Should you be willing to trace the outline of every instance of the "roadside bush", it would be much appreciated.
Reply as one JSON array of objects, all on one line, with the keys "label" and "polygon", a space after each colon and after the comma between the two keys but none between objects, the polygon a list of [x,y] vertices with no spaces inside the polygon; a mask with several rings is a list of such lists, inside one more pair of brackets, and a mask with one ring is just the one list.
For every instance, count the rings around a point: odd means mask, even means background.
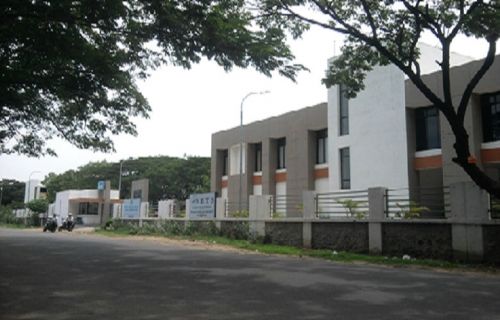
[{"label": "roadside bush", "polygon": [[[192,221],[188,222],[180,221],[163,221],[159,222],[155,221],[145,221],[141,228],[136,221],[132,222],[121,220],[113,220],[112,225],[112,230],[123,232],[130,234],[147,235],[170,235],[177,236],[188,235],[218,236],[219,232],[214,221]],[[242,230],[239,234],[243,234]]]},{"label": "roadside bush", "polygon": [[223,221],[221,224],[221,230],[220,232],[222,236],[227,237],[231,239],[242,240],[248,240],[249,238],[249,226],[247,221]]},{"label": "roadside bush", "polygon": [[186,225],[184,232],[185,235],[195,235],[214,236],[219,235],[218,229],[213,221],[189,221]]},{"label": "roadside bush", "polygon": [[39,227],[41,224],[41,220],[39,216],[39,214],[40,213],[32,212],[27,220],[27,225],[30,226]]},{"label": "roadside bush", "polygon": [[7,224],[12,224],[21,225],[22,221],[16,218],[13,212],[13,211],[12,207],[8,206],[1,206],[0,209],[0,223]]},{"label": "roadside bush", "polygon": [[113,231],[114,230],[131,234],[137,234],[139,230],[138,226],[135,223],[123,220],[112,220]]},{"label": "roadside bush", "polygon": [[253,244],[271,244],[272,242],[271,236],[269,235],[262,236],[258,236],[254,234],[249,234],[248,241]]},{"label": "roadside bush", "polygon": [[162,226],[164,231],[167,235],[182,235],[184,232],[185,222],[183,221],[168,220],[161,223]]},{"label": "roadside bush", "polygon": [[113,220],[110,220],[106,221],[104,228],[106,230],[112,230],[114,229],[113,224]]}]

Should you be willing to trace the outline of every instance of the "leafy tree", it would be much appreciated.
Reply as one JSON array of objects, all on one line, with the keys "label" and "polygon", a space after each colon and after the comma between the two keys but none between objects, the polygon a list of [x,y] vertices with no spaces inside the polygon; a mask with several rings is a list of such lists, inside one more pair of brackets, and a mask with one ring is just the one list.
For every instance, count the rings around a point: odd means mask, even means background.
[{"label": "leafy tree", "polygon": [[134,79],[147,77],[148,71],[165,62],[187,68],[206,57],[228,70],[234,67],[252,67],[269,76],[273,70],[292,79],[303,66],[292,64],[293,56],[284,41],[286,34],[278,27],[255,23],[250,8],[244,5],[244,0],[66,0],[2,0],[0,4],[0,110],[0,153],[17,153],[33,156],[55,153],[45,143],[53,137],[63,138],[80,148],[106,152],[114,149],[111,136],[120,133],[137,134],[131,117],[147,117],[151,109],[145,98],[138,90]]},{"label": "leafy tree", "polygon": [[[384,1],[366,0],[267,0],[260,2],[260,15],[262,21],[272,21],[286,29],[287,25],[284,21],[318,26],[346,35],[346,40],[341,54],[330,66],[324,83],[329,86],[341,83],[347,85],[349,97],[354,97],[363,87],[363,81],[366,73],[376,65],[395,64],[425,96],[434,105],[440,110],[450,125],[455,138],[454,146],[456,154],[453,161],[461,167],[477,185],[500,198],[500,182],[489,178],[472,159],[469,144],[469,136],[464,124],[464,120],[468,105],[475,87],[494,62],[497,42],[500,32],[500,3],[495,0],[490,1],[446,0],[388,0]],[[459,34],[485,40],[489,47],[483,61],[468,82],[458,103],[452,100],[450,69],[450,47]],[[424,33],[434,36],[439,42],[443,53],[439,63],[442,73],[442,94],[435,92],[425,84],[421,76],[417,43]],[[312,10],[304,10],[304,6]]]},{"label": "leafy tree", "polygon": [[48,206],[49,204],[47,200],[45,199],[36,199],[31,201],[26,204],[26,207],[34,213],[38,214],[47,212]]},{"label": "leafy tree", "polygon": [[[155,202],[162,199],[176,199],[185,200],[191,193],[202,192],[208,192],[210,188],[210,158],[202,157],[190,157],[180,158],[163,156],[143,157],[135,159],[130,158],[122,162],[122,174],[121,197],[128,198],[131,194],[131,184],[133,180],[145,178],[149,179],[149,200]],[[110,180],[112,188],[118,188],[120,169],[120,163],[110,163],[104,161],[90,163],[75,170],[70,170],[60,174],[51,173],[44,179],[44,184],[47,188],[49,201],[54,201],[57,191],[72,189],[95,189],[99,180]]]},{"label": "leafy tree", "polygon": [[20,203],[22,204],[24,200],[25,186],[25,182],[20,182],[16,180],[10,179],[2,179],[0,182],[0,205],[7,206],[5,205],[10,205],[18,208]]}]

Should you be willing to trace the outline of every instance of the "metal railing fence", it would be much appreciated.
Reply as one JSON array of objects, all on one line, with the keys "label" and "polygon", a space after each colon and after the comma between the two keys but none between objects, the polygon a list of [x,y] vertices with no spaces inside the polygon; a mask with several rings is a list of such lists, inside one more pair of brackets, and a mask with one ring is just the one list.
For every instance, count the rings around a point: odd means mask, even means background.
[{"label": "metal railing fence", "polygon": [[347,190],[345,191],[341,191],[325,193],[318,193],[315,197],[315,213],[317,218],[349,218],[362,219],[367,218],[369,214],[368,209],[368,190]]},{"label": "metal railing fence", "polygon": [[500,200],[497,198],[490,195],[489,196],[489,209],[490,219],[500,219]]},{"label": "metal railing fence", "polygon": [[294,217],[302,215],[303,204],[303,200],[301,195],[289,194],[284,195],[276,195],[272,197],[270,212],[271,212],[271,217],[275,218]]},{"label": "metal railing fence", "polygon": [[241,205],[241,210],[240,207],[240,203],[237,201],[231,201],[231,202],[226,199],[225,198],[224,205],[224,215],[225,217],[234,218],[244,218],[249,216],[249,203],[247,202],[242,202]]},{"label": "metal railing fence", "polygon": [[405,219],[420,218],[438,219],[445,218],[451,209],[449,187],[435,187],[430,188],[415,188],[387,189],[385,197],[386,207],[385,213],[387,218],[403,218]]}]

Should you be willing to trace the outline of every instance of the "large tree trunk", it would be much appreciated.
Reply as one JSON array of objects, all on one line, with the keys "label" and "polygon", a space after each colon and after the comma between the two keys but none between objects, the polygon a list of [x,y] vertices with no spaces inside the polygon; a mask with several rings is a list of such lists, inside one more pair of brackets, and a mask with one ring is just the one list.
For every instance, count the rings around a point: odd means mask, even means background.
[{"label": "large tree trunk", "polygon": [[491,178],[482,170],[478,167],[476,159],[472,157],[469,148],[469,137],[466,130],[462,124],[456,123],[459,121],[450,121],[451,126],[456,138],[455,141],[454,147],[457,156],[452,160],[464,169],[463,170],[467,173],[474,183],[498,199],[500,199],[500,182],[496,181]]}]

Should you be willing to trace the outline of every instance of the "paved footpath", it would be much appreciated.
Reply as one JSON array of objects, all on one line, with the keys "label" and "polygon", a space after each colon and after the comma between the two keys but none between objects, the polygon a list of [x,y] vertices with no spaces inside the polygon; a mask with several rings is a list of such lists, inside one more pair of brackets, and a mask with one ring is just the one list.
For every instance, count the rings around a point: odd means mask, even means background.
[{"label": "paved footpath", "polygon": [[94,235],[59,233],[54,234],[31,231],[0,229],[0,319],[181,319],[475,319],[500,319],[500,276],[454,273],[424,270],[334,263],[320,260],[221,251],[156,241],[106,238]]}]

